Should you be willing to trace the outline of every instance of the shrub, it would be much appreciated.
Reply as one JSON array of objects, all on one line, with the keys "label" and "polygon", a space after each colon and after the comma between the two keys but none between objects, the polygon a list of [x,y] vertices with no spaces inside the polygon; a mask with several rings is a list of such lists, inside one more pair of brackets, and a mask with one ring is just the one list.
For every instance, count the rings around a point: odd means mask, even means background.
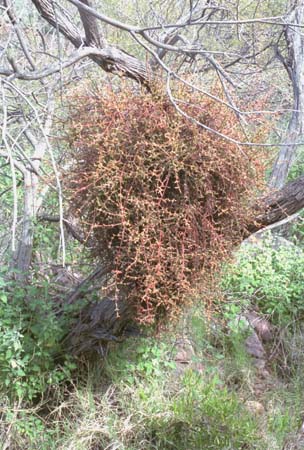
[{"label": "shrub", "polygon": [[[69,355],[65,354],[59,343],[66,332],[65,324],[66,317],[58,318],[54,312],[52,303],[47,294],[46,286],[35,286],[21,287],[13,282],[6,282],[0,275],[0,390],[13,400],[19,398],[26,402],[44,393],[47,388],[58,384],[65,380],[70,378],[72,369],[75,367]],[[62,364],[57,364],[58,355]]]},{"label": "shrub", "polygon": [[151,338],[141,338],[133,343],[129,341],[120,345],[117,349],[112,351],[106,362],[105,368],[109,378],[114,382],[123,380],[133,386],[137,381],[142,380],[148,382],[159,378],[163,378],[167,372],[177,367],[172,359],[172,343],[170,346],[164,342],[153,341]]},{"label": "shrub", "polygon": [[[57,450],[58,448],[56,440],[59,426],[49,427],[44,418],[44,420],[33,410],[25,408],[18,411],[9,408],[3,408],[6,413],[2,415],[1,419],[2,436],[0,433],[0,439],[3,438],[2,443],[9,440],[9,448],[12,450],[19,450],[23,449],[32,450],[36,449],[43,450]],[[7,430],[10,430],[9,434],[7,434]],[[3,448],[8,448],[4,444]]]},{"label": "shrub", "polygon": [[[74,94],[69,107],[69,119],[66,124],[67,138],[73,154],[73,165],[69,169],[67,185],[69,189],[71,210],[82,222],[85,227],[93,256],[105,259],[110,263],[112,287],[123,288],[135,306],[138,320],[147,323],[167,312],[174,314],[189,295],[202,270],[213,271],[221,260],[240,239],[245,229],[249,210],[246,205],[253,191],[253,179],[259,179],[261,164],[256,160],[261,157],[250,150],[246,151],[209,133],[178,113],[167,98],[158,92],[150,94],[137,94],[128,90],[117,93],[105,89],[90,96]],[[184,93],[185,111],[210,126],[238,139],[242,138],[235,115],[220,104],[205,98],[196,98],[191,94]]]},{"label": "shrub", "polygon": [[227,270],[222,282],[227,296],[231,301],[239,304],[241,308],[245,306],[254,305],[258,307],[262,313],[271,315],[274,324],[286,324],[294,319],[303,317],[304,313],[304,275],[303,271],[304,263],[304,253],[295,246],[273,249],[271,240],[261,249],[256,246],[242,249],[239,254],[237,264],[232,266]]}]

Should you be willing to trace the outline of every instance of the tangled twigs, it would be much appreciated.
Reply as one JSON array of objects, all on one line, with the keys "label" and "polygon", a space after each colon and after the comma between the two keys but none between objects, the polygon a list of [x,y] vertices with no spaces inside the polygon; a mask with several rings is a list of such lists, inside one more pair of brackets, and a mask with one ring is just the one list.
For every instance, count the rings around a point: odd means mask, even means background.
[{"label": "tangled twigs", "polygon": [[[72,213],[82,219],[82,223],[94,244],[91,251],[94,257],[106,258],[110,266],[112,287],[123,286],[129,300],[136,309],[138,320],[147,323],[166,313],[175,314],[188,296],[203,270],[213,271],[221,260],[229,254],[229,250],[240,240],[247,222],[249,210],[247,202],[261,171],[260,156],[246,148],[246,153],[236,145],[211,135],[179,114],[167,98],[157,91],[151,94],[136,94],[127,89],[118,94],[111,91],[97,93],[93,96],[74,95],[70,105],[70,111],[67,129],[68,141],[72,150],[74,163],[69,174],[67,183],[70,193]],[[210,99],[193,97],[193,94],[183,92],[183,96],[188,112],[225,133],[228,129],[239,139],[241,134],[235,115],[224,106]]]}]

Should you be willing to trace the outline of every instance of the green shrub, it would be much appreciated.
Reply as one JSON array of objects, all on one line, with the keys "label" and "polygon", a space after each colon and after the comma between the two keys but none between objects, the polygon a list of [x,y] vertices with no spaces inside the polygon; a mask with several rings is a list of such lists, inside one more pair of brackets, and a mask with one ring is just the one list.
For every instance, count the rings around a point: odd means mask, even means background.
[{"label": "green shrub", "polygon": [[172,360],[172,346],[170,346],[164,342],[158,342],[152,339],[146,338],[141,338],[136,343],[136,345],[132,345],[128,340],[125,344],[120,344],[119,347],[111,352],[106,363],[106,369],[109,376],[114,382],[122,379],[126,382],[133,384],[138,380],[144,379],[148,380],[152,378],[164,377],[165,373],[175,368],[175,364]]},{"label": "green shrub", "polygon": [[[139,355],[136,374],[133,365],[125,367],[125,372],[121,370],[124,361],[112,360],[108,362],[114,371],[118,368],[120,375],[107,391],[102,393],[100,387],[93,392],[91,386],[87,389],[82,388],[77,394],[77,404],[79,409],[72,427],[72,422],[66,434],[68,442],[63,448],[76,448],[83,450],[89,448],[119,448],[123,450],[186,450],[212,449],[216,450],[261,449],[258,433],[258,424],[256,418],[247,411],[242,400],[223,386],[223,382],[216,376],[208,377],[189,369],[180,377],[165,364],[154,375],[144,376],[140,366],[141,359]],[[160,366],[164,360],[156,356]]]},{"label": "green shrub", "polygon": [[[2,419],[2,426],[11,429],[10,438],[10,448],[15,450],[20,449],[35,450],[33,449],[46,450],[58,450],[56,439],[58,430],[56,426],[50,428],[42,418],[31,409],[20,410],[17,414],[14,409],[8,409]],[[0,438],[4,435],[5,437],[5,431]]]},{"label": "green shrub", "polygon": [[[48,386],[56,385],[71,376],[74,365],[70,357],[63,353],[60,342],[66,331],[65,324],[66,319],[64,316],[60,319],[56,316],[53,305],[48,296],[47,286],[31,286],[25,287],[19,286],[13,282],[8,282],[0,277],[0,390],[11,398],[18,398],[27,401],[32,399],[46,390]],[[61,366],[55,361],[60,357]]]},{"label": "green shrub", "polygon": [[[234,393],[230,392],[223,386],[223,382],[213,370],[206,370],[204,375],[192,369],[179,372],[172,361],[174,344],[150,338],[146,338],[129,342],[110,353],[105,370],[115,384],[115,399],[111,399],[117,410],[117,416],[108,425],[111,429],[111,439],[101,443],[115,446],[114,442],[123,449],[168,450],[228,449],[257,448],[257,423]],[[203,339],[207,342],[206,330]]]},{"label": "green shrub", "polygon": [[293,224],[290,230],[290,237],[295,244],[299,246],[303,249],[304,239],[304,210],[302,210],[299,215],[299,218],[295,224]]},{"label": "green shrub", "polygon": [[262,313],[271,315],[272,321],[277,324],[286,324],[297,318],[303,317],[304,311],[304,253],[295,246],[287,247],[282,247],[276,250],[271,245],[271,241],[266,241],[263,250],[257,246],[241,249],[238,255],[238,262],[226,269],[222,282],[222,285],[227,297],[238,311],[250,305],[257,306]]}]

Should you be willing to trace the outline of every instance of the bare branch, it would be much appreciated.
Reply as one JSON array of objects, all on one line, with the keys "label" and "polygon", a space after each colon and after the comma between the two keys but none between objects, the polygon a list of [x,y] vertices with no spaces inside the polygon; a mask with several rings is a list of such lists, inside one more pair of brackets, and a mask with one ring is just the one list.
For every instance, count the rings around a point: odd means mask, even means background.
[{"label": "bare branch", "polygon": [[211,20],[209,19],[201,21],[195,20],[184,23],[164,24],[156,26],[141,27],[121,22],[106,15],[98,12],[93,8],[85,4],[79,0],[68,0],[68,2],[76,6],[80,10],[86,11],[95,17],[100,20],[122,30],[142,34],[142,32],[159,30],[171,28],[183,28],[186,26],[195,26],[207,24],[218,25],[233,25],[252,24],[259,23],[257,24],[277,25],[284,26],[288,25],[303,28],[304,26],[296,23],[285,22],[282,16],[265,17],[242,20]]},{"label": "bare branch", "polygon": [[[292,82],[293,94],[293,111],[288,126],[287,132],[285,138],[282,143],[270,176],[269,187],[277,189],[282,188],[286,181],[287,177],[296,155],[297,148],[296,141],[304,134],[304,35],[298,32],[298,29],[291,27],[287,27],[285,31],[286,46],[288,51],[288,58],[282,61]],[[304,25],[304,1],[300,0],[288,18],[300,25]],[[294,146],[285,145],[287,141],[294,141]]]},{"label": "bare branch", "polygon": [[11,171],[12,177],[13,202],[13,210],[12,233],[12,251],[14,252],[16,248],[16,230],[18,214],[18,203],[17,186],[17,182],[15,169],[16,163],[14,160],[12,152],[7,140],[6,134],[7,122],[7,103],[5,95],[5,90],[2,82],[1,84],[2,98],[3,117],[2,134],[2,139],[6,148],[7,153],[10,164]]},{"label": "bare branch", "polygon": [[6,76],[12,76],[15,78],[23,80],[37,80],[45,78],[60,72],[64,69],[69,67],[73,65],[82,59],[86,57],[90,57],[95,56],[103,58],[109,57],[109,51],[107,50],[98,49],[94,47],[84,47],[74,52],[69,59],[58,64],[54,66],[46,68],[41,70],[37,70],[28,72],[20,72],[16,66],[15,70],[11,70],[0,68],[0,74]]},{"label": "bare branch", "polygon": [[[151,78],[151,70],[143,63],[141,61],[116,47],[107,45],[104,40],[100,42],[103,46],[101,54],[87,55],[104,70],[108,72],[118,73],[125,76],[136,80],[148,85]],[[61,11],[56,12],[56,17],[55,15],[50,0],[32,0],[34,4],[40,13],[53,27],[57,28],[63,34],[78,48],[86,45],[86,40],[80,36],[75,26],[63,15]],[[93,9],[80,2],[76,6]],[[94,32],[90,38],[93,38]],[[94,42],[95,46],[97,43],[95,40]],[[87,27],[88,22],[85,22]]]},{"label": "bare branch", "polygon": [[[239,141],[224,134],[204,124],[188,114],[178,106],[179,100],[175,99],[172,94],[170,83],[172,77],[180,81],[187,86],[188,86],[224,104],[233,110],[234,110],[234,106],[230,105],[218,98],[213,96],[213,95],[202,90],[195,86],[178,75],[167,66],[159,57],[156,52],[151,49],[143,42],[139,40],[135,33],[132,33],[133,38],[138,42],[157,60],[159,64],[164,70],[167,74],[167,93],[169,98],[171,102],[179,113],[189,120],[196,124],[200,127],[221,138],[239,146],[271,147],[275,147],[277,144],[269,143],[265,143],[243,142]],[[304,142],[290,142],[285,144],[288,146],[301,145],[303,146]],[[237,112],[241,114],[241,111],[237,110]]]},{"label": "bare branch", "polygon": [[[93,15],[88,13],[79,7],[79,12],[81,19],[85,31],[86,41],[87,46],[106,47],[106,42],[103,37],[100,28],[99,30],[99,25],[96,19]],[[90,6],[89,0],[84,0],[80,1],[85,5]]]},{"label": "bare branch", "polygon": [[[85,39],[79,34],[79,30],[77,28],[70,20],[64,12],[62,8],[57,10],[55,16],[54,11],[51,1],[47,0],[31,0],[43,18],[48,22],[55,28],[58,27],[59,31],[71,42],[77,47],[81,47],[85,43]],[[59,6],[57,3],[57,7]]]}]

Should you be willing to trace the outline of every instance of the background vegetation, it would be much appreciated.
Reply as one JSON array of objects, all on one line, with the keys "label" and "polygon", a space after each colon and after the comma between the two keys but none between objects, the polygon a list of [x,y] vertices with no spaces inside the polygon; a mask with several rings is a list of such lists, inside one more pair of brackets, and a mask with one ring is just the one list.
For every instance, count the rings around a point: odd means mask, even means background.
[{"label": "background vegetation", "polygon": [[[303,26],[304,2],[282,0],[197,2],[95,1],[94,6],[104,17],[98,22],[71,1],[3,1],[1,5],[0,52],[1,137],[0,148],[0,445],[2,450],[180,450],[303,449],[303,301],[304,288],[303,211],[280,227],[271,225],[267,233],[258,233],[243,241],[251,232],[262,226],[261,214],[272,210],[259,201],[268,183],[279,190],[285,182],[303,178],[303,150],[297,143],[303,133],[301,63],[297,30]],[[300,188],[290,201],[304,201]],[[258,331],[252,316],[267,328]]]}]

